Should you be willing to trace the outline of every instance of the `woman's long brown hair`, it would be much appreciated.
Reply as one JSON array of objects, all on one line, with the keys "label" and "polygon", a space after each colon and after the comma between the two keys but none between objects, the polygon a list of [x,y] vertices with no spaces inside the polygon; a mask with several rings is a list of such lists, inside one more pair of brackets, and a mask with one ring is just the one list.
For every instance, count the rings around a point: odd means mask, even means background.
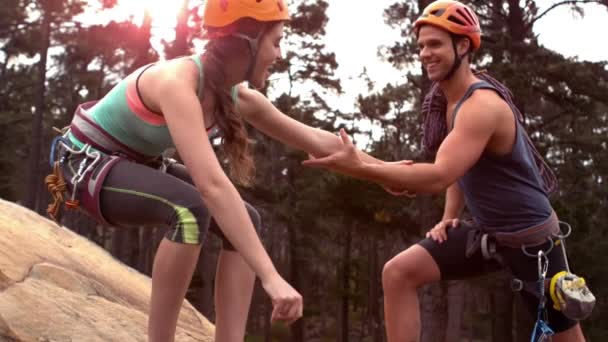
[{"label": "woman's long brown hair", "polygon": [[[229,173],[235,182],[245,186],[251,185],[255,169],[253,159],[250,151],[247,131],[242,117],[236,113],[235,103],[229,90],[225,90],[226,67],[224,62],[235,57],[251,53],[247,43],[244,39],[228,35],[218,38],[210,39],[202,56],[205,88],[210,89],[215,99],[216,104],[215,121],[222,132],[222,151],[229,160]],[[236,33],[242,33],[254,38],[261,32],[265,31],[273,23],[264,23],[248,18],[243,18],[227,27],[221,29]],[[215,34],[210,30],[211,35]]]}]

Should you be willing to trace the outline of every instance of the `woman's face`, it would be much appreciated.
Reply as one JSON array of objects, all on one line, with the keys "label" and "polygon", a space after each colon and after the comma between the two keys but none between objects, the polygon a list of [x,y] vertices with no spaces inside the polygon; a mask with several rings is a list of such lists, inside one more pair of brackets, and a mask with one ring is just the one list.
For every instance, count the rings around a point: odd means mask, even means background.
[{"label": "woman's face", "polygon": [[250,82],[251,80],[253,86],[259,89],[264,87],[267,79],[270,75],[269,69],[275,61],[282,58],[281,47],[281,41],[283,37],[284,24],[281,22],[272,26],[261,38],[258,44],[258,53],[254,70]]}]

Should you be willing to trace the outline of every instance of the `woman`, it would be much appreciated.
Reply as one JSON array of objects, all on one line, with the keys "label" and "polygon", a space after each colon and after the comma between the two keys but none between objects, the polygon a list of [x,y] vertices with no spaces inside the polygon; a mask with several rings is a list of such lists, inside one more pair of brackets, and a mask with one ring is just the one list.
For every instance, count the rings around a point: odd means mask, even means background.
[{"label": "woman", "polygon": [[[56,176],[65,177],[71,197],[66,206],[81,206],[101,220],[116,225],[166,224],[171,228],[159,246],[153,266],[151,303],[148,331],[150,341],[173,341],[180,308],[197,261],[202,241],[208,228],[223,238],[223,248],[219,257],[216,278],[216,341],[243,341],[255,275],[259,277],[273,304],[272,319],[292,322],[302,316],[302,296],[280,277],[258,238],[254,226],[259,226],[259,216],[254,208],[245,203],[221,167],[209,141],[219,133],[223,140],[223,149],[230,163],[230,172],[234,180],[248,185],[253,169],[244,121],[277,140],[303,150],[314,156],[326,156],[341,147],[341,140],[333,134],[306,126],[282,114],[263,95],[239,84],[245,81],[257,88],[263,87],[271,66],[281,55],[280,45],[284,22],[290,18],[284,1],[207,0],[204,16],[205,36],[209,41],[202,56],[190,56],[144,66],[120,82],[98,103],[79,106],[69,130],[57,145],[58,160],[55,164]],[[175,147],[186,165],[159,160],[158,156],[168,147]]]}]

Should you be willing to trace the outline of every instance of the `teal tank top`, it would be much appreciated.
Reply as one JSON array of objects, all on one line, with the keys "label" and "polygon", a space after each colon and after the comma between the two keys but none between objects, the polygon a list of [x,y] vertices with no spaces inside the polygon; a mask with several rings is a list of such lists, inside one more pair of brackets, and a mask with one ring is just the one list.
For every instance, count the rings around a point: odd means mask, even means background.
[{"label": "teal tank top", "polygon": [[[153,157],[161,155],[163,151],[174,146],[167,124],[162,114],[154,112],[145,106],[141,99],[137,85],[139,78],[144,71],[153,64],[141,67],[135,82],[129,82],[129,79],[123,79],[106,94],[103,98],[90,108],[86,110],[86,116],[110,136],[128,148],[142,155]],[[202,100],[203,84],[203,67],[200,55],[195,55],[188,57],[196,63],[199,73],[198,96]],[[79,148],[85,144],[71,133],[67,136],[75,146]],[[217,137],[220,133],[216,125],[207,129],[211,139]],[[236,86],[231,89],[232,99],[236,105],[238,95]]]}]

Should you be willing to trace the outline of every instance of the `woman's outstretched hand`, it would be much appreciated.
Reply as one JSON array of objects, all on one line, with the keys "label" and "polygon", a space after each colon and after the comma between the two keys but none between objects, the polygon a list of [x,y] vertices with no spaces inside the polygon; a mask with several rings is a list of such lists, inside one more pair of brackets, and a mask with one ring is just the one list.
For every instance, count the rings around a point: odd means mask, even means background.
[{"label": "woman's outstretched hand", "polygon": [[277,274],[268,281],[262,281],[262,286],[271,299],[273,307],[271,318],[271,322],[282,321],[288,324],[291,324],[303,316],[303,298],[296,290],[281,277]]},{"label": "woman's outstretched hand", "polygon": [[340,136],[342,144],[339,150],[325,157],[315,158],[311,155],[309,160],[303,160],[302,165],[311,167],[328,169],[340,173],[348,175],[356,175],[357,169],[363,165],[363,161],[360,158],[354,145],[349,137],[343,129],[340,129]]}]

